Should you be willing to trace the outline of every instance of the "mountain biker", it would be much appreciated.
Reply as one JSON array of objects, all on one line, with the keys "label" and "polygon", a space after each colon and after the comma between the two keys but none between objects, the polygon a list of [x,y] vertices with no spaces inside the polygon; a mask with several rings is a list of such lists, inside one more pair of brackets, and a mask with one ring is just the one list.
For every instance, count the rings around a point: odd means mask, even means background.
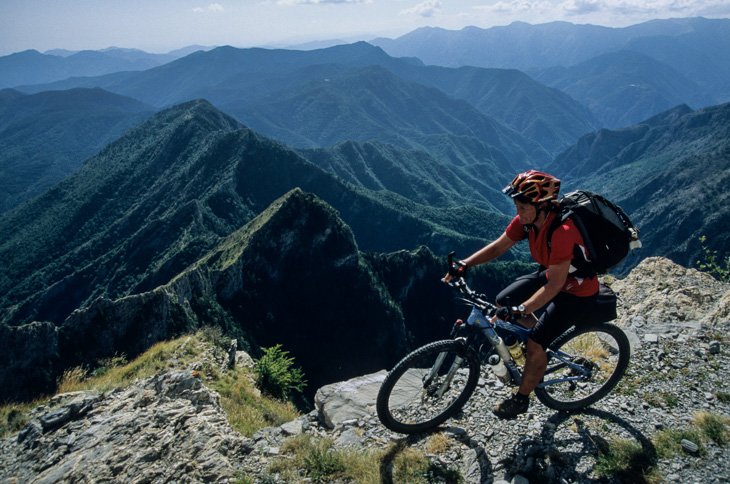
[{"label": "mountain biker", "polygon": [[[460,272],[468,268],[486,263],[499,257],[521,240],[528,239],[530,252],[535,261],[541,265],[539,272],[519,278],[497,295],[496,302],[500,308],[497,315],[500,319],[517,323],[532,330],[528,339],[526,361],[523,373],[523,380],[517,392],[494,408],[492,413],[501,418],[513,418],[527,411],[529,406],[529,396],[543,377],[547,364],[546,348],[554,339],[580,320],[594,305],[599,288],[598,277],[579,278],[571,276],[572,268],[571,261],[576,257],[585,257],[586,253],[583,240],[578,230],[570,219],[562,223],[553,234],[550,248],[547,239],[548,228],[557,214],[555,210],[560,188],[560,180],[546,173],[530,170],[516,176],[502,191],[513,199],[517,214],[501,236],[467,258],[458,262]],[[446,275],[443,281],[448,282],[452,276]]]}]

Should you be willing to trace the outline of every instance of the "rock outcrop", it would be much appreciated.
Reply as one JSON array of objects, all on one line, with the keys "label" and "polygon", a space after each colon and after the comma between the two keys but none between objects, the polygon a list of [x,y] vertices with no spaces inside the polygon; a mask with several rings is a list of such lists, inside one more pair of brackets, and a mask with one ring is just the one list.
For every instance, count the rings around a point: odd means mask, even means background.
[{"label": "rock outcrop", "polygon": [[124,389],[118,388],[105,394],[89,394],[77,393],[56,395],[47,406],[35,409],[35,418],[16,436],[2,442],[0,461],[2,482],[27,482],[47,483],[68,482],[224,482],[233,479],[244,456],[252,451],[253,443],[233,430],[220,406],[218,395],[204,386],[195,372],[187,370],[173,370],[139,381]]},{"label": "rock outcrop", "polygon": [[697,335],[703,329],[722,327],[730,321],[730,289],[727,283],[720,282],[709,274],[692,269],[687,269],[664,258],[654,257],[643,260],[626,278],[612,282],[612,287],[619,295],[619,315],[618,324],[623,327],[639,331],[653,339],[653,335],[674,335],[685,340]]}]

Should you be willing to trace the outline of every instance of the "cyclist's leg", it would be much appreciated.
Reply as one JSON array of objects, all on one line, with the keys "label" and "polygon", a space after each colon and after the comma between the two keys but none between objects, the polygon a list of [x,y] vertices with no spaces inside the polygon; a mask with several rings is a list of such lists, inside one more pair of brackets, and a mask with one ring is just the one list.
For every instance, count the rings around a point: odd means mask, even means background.
[{"label": "cyclist's leg", "polygon": [[[542,270],[537,272],[520,277],[498,294],[496,298],[496,304],[501,307],[518,305],[529,299],[538,289],[547,283],[546,271]],[[537,316],[529,315],[517,322],[528,329],[534,326],[537,320]],[[538,309],[537,313],[538,315],[543,311]]]},{"label": "cyclist's leg", "polygon": [[541,287],[547,283],[546,271],[543,270],[538,272],[521,277],[517,279],[498,294],[496,298],[497,305],[504,306],[519,305],[528,299]]},{"label": "cyclist's leg", "polygon": [[581,324],[586,314],[593,309],[596,300],[596,296],[580,297],[566,293],[560,292],[545,308],[537,323],[531,331],[529,338],[540,345],[543,349],[547,349],[549,344],[575,324]]},{"label": "cyclist's leg", "polygon": [[547,365],[547,359],[546,350],[548,345],[582,318],[595,305],[595,296],[585,297],[579,297],[565,293],[559,293],[547,306],[545,310],[532,330],[528,339],[526,361],[523,377],[523,381],[519,389],[520,393],[527,395],[532,392],[542,379]]}]

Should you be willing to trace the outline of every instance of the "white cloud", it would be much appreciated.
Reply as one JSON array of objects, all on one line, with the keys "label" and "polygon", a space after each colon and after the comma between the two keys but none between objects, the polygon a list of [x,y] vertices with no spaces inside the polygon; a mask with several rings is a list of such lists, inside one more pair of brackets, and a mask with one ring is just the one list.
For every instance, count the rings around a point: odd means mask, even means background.
[{"label": "white cloud", "polygon": [[628,25],[632,22],[638,23],[653,18],[688,17],[702,16],[713,17],[727,16],[730,11],[730,3],[726,0],[556,0],[499,0],[495,3],[473,7],[475,11],[489,19],[493,24],[497,18],[502,23],[511,20],[520,20],[536,23],[565,19],[571,21],[589,21],[601,24],[621,24]]},{"label": "white cloud", "polygon": [[409,9],[402,10],[399,14],[406,15],[416,15],[424,17],[431,17],[436,14],[440,12],[442,5],[439,0],[426,0],[421,3]]},{"label": "white cloud", "polygon": [[569,15],[582,15],[600,11],[605,9],[605,5],[599,0],[570,0],[562,4],[563,10]]},{"label": "white cloud", "polygon": [[515,0],[509,1],[500,0],[500,1],[492,5],[488,5],[476,7],[474,8],[488,13],[501,14],[519,14],[527,12],[538,12],[542,13],[554,9],[554,5],[548,1]]},{"label": "white cloud", "polygon": [[372,3],[372,0],[277,0],[276,4],[283,5],[313,5],[336,4],[349,4]]},{"label": "white cloud", "polygon": [[616,16],[626,15],[631,16],[641,16],[658,18],[703,16],[715,11],[726,15],[730,10],[730,4],[725,0],[567,0],[560,6],[567,15],[582,15],[602,12]]},{"label": "white cloud", "polygon": [[206,8],[197,7],[192,9],[193,12],[198,13],[211,12],[216,13],[225,11],[222,5],[218,3],[214,3],[212,4],[211,4]]}]

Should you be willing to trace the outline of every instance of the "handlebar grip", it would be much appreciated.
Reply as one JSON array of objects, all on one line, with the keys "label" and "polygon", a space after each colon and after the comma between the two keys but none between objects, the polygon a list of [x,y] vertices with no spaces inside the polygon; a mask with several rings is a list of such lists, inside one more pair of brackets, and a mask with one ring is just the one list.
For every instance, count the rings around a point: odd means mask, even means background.
[{"label": "handlebar grip", "polygon": [[455,252],[451,252],[448,257],[448,272],[450,276],[455,277],[463,277],[464,274],[467,268],[466,264],[462,261],[454,262],[454,258]]}]

